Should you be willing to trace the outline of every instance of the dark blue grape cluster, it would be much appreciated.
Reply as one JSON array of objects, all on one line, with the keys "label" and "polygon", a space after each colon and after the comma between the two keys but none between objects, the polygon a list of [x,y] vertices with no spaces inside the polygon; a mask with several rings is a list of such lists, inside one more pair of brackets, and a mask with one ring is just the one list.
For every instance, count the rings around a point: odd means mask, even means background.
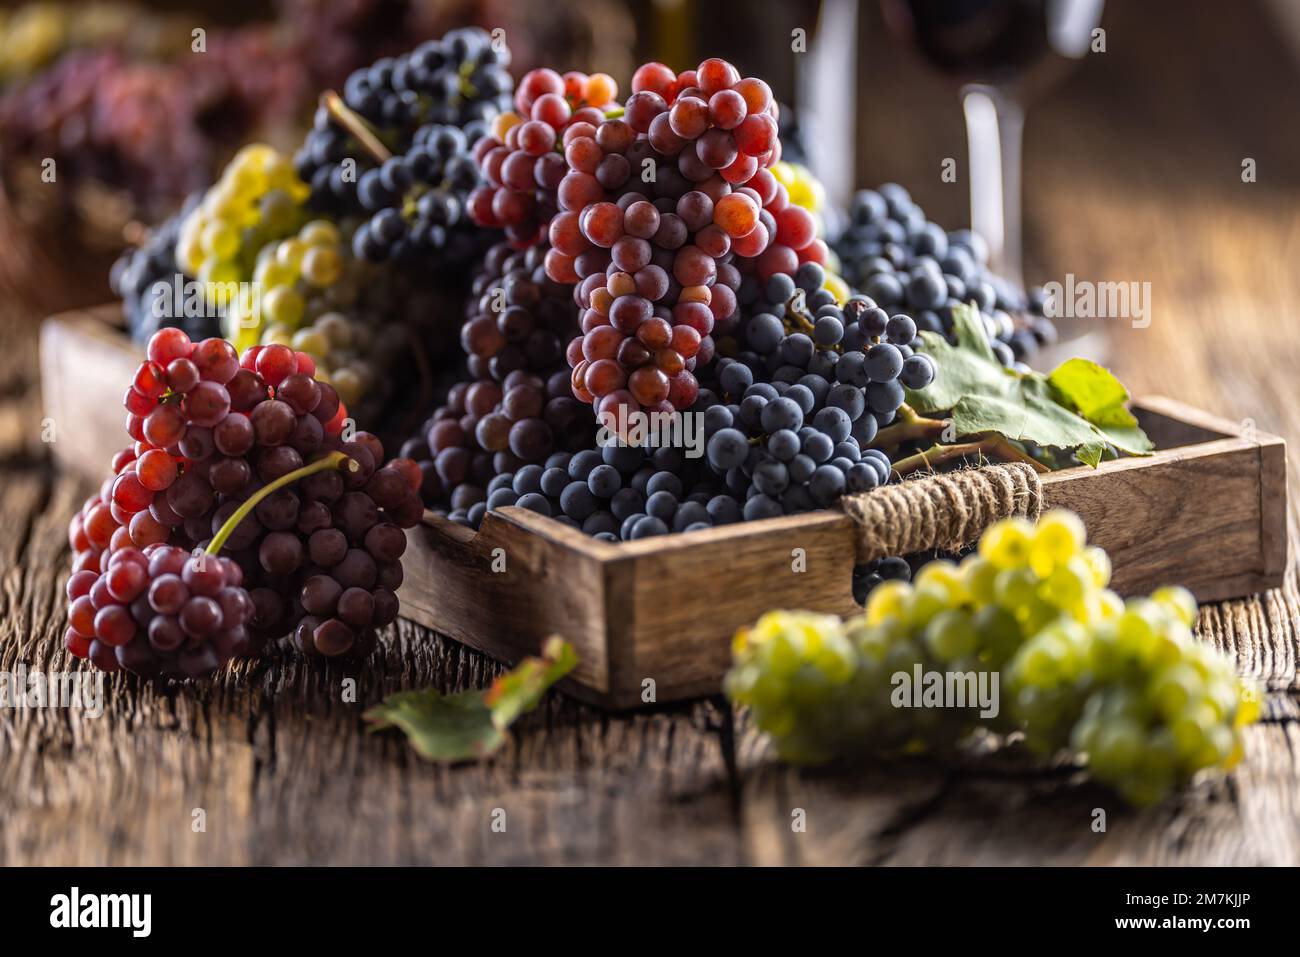
[{"label": "dark blue grape cluster", "polygon": [[361,174],[357,190],[358,203],[371,218],[361,224],[353,235],[352,248],[357,258],[373,262],[416,262],[423,254],[438,253],[445,263],[462,266],[472,261],[487,232],[469,227],[465,206],[469,192],[478,184],[478,171],[469,153],[466,133],[454,125],[432,124],[417,129],[411,150]]},{"label": "dark blue grape cluster", "polygon": [[210,309],[197,316],[186,315],[185,277],[176,270],[175,259],[176,245],[182,222],[201,200],[200,193],[190,196],[180,211],[153,228],[143,245],[124,251],[110,270],[110,288],[122,301],[123,316],[130,336],[138,343],[145,343],[159,328],[180,327],[195,341],[221,335],[219,315]]},{"label": "dark blue grape cluster", "polygon": [[[699,416],[704,455],[691,458],[678,448],[596,447],[596,428],[569,437],[582,444],[523,458],[512,449],[493,453],[492,433],[484,429],[509,405],[490,382],[457,385],[421,435],[402,449],[426,471],[425,503],[450,518],[477,528],[488,510],[517,504],[613,542],[813,510],[833,505],[842,495],[866,491],[890,481],[891,465],[885,452],[868,447],[880,427],[892,423],[908,388],[924,388],[936,375],[932,359],[914,349],[920,345],[914,322],[905,314],[888,315],[867,298],[858,296],[841,307],[823,287],[826,276],[819,264],[807,263],[793,277],[779,273],[760,286],[752,277],[742,282],[742,322],[733,330],[739,349],[707,366],[707,383],[685,415]],[[509,311],[494,319],[484,308],[471,314],[462,333],[462,345],[480,375],[487,377],[508,344],[502,334]],[[554,291],[520,263],[518,255],[487,269],[485,291],[495,284],[535,315]],[[528,372],[552,392],[557,378],[545,364]],[[524,372],[512,364],[504,395],[525,387]]]},{"label": "dark blue grape cluster", "polygon": [[988,250],[982,238],[968,230],[947,231],[928,219],[903,186],[889,182],[876,190],[860,190],[852,200],[847,227],[831,244],[840,261],[843,278],[887,310],[906,309],[914,316],[919,329],[951,336],[953,305],[973,302],[979,309],[995,353],[1005,366],[1027,361],[1037,350],[1056,341],[1056,328],[1042,313],[1043,298],[1039,290],[1026,296],[1015,285],[993,274],[987,267]]},{"label": "dark blue grape cluster", "polygon": [[467,196],[480,180],[469,146],[488,131],[491,120],[510,107],[513,90],[509,49],[479,28],[466,28],[425,43],[407,55],[383,59],[350,75],[343,88],[343,105],[369,127],[389,156],[376,156],[325,104],[317,110],[312,129],[295,158],[295,170],[311,186],[310,209],[324,215],[367,217],[353,235],[353,250],[359,259],[433,265],[446,270],[464,270],[495,238],[471,226],[466,213]]},{"label": "dark blue grape cluster", "polygon": [[865,491],[889,481],[890,463],[884,452],[868,448],[880,427],[891,424],[905,398],[904,387],[922,389],[935,378],[931,357],[914,350],[920,345],[914,320],[902,313],[891,316],[866,297],[855,297],[841,307],[823,286],[825,275],[819,264],[804,263],[794,277],[778,273],[761,285],[741,289],[746,317],[738,331],[739,352],[716,362],[717,387],[724,400],[704,411],[710,464],[726,477],[726,486],[741,497],[747,519],[825,508],[844,494]]},{"label": "dark blue grape cluster", "polygon": [[553,454],[543,463],[496,475],[488,484],[483,500],[448,514],[450,519],[477,527],[487,511],[513,504],[547,516],[605,541],[632,540],[675,532],[691,531],[743,520],[743,508],[702,458],[688,458],[681,449],[666,447],[650,449],[608,444],[603,448]]}]

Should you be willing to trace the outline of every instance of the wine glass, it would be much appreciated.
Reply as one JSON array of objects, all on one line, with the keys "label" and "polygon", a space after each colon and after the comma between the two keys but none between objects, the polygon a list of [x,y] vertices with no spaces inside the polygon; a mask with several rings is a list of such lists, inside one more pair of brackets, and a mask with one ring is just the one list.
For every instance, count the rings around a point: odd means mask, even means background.
[{"label": "wine glass", "polygon": [[1021,221],[1021,154],[1025,104],[1060,79],[1089,50],[1102,13],[1103,0],[882,0],[885,19],[891,31],[914,45],[934,68],[958,81],[967,129],[969,155],[972,229],[988,243],[990,268],[1019,288],[1023,288]]}]

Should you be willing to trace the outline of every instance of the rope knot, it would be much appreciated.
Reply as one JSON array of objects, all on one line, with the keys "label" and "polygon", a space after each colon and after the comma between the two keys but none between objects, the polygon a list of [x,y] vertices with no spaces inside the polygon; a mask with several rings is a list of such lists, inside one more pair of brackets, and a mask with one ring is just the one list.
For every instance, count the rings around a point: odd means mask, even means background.
[{"label": "rope knot", "polygon": [[992,523],[1017,514],[1036,521],[1042,511],[1042,489],[1038,474],[1027,464],[1012,462],[931,475],[841,498],[840,507],[855,524],[857,560],[861,565],[889,556],[902,556],[930,550],[955,551],[976,540]]}]

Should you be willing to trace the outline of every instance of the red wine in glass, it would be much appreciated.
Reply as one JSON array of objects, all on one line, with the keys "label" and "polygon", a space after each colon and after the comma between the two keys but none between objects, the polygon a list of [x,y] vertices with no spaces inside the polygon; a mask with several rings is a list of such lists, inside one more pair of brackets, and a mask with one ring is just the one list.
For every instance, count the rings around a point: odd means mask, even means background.
[{"label": "red wine in glass", "polygon": [[893,33],[912,44],[935,69],[959,83],[967,127],[970,164],[972,229],[988,242],[992,270],[1023,287],[1020,209],[1021,145],[1025,104],[1063,76],[1070,66],[1088,53],[1101,17],[1103,0],[881,0],[886,22]]}]

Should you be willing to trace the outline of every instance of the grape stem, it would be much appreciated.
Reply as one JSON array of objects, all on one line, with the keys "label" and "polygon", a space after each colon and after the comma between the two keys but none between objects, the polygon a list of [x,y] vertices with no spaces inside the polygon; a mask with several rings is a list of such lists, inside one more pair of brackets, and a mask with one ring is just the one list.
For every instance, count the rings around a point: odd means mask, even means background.
[{"label": "grape stem", "polygon": [[[796,295],[786,303],[785,312],[788,323],[787,328],[793,327],[815,340],[815,323],[795,306]],[[843,346],[838,343],[823,348],[838,354],[843,354]]]},{"label": "grape stem", "polygon": [[1049,472],[1047,468],[1014,446],[1002,436],[994,434],[972,441],[948,445],[937,444],[926,450],[900,460],[892,466],[893,471],[901,476],[924,469],[933,471],[936,465],[940,465],[972,455],[985,455],[1006,461],[1027,463],[1039,473]]},{"label": "grape stem", "polygon": [[260,502],[279,489],[298,480],[319,472],[346,468],[350,471],[357,471],[359,467],[355,461],[348,457],[345,453],[336,451],[274,480],[261,488],[240,505],[225,522],[211,540],[205,551],[207,555],[216,556],[241,522]]},{"label": "grape stem", "polygon": [[364,118],[348,107],[341,97],[333,90],[327,90],[321,94],[321,103],[333,119],[358,141],[361,145],[380,165],[393,156]]},{"label": "grape stem", "polygon": [[[1051,471],[1047,466],[1030,456],[999,433],[979,433],[958,444],[936,444],[927,450],[900,460],[893,469],[902,474],[922,468],[933,468],[933,463],[941,464],[966,455],[980,453],[992,454],[1004,461],[1026,463],[1041,474]],[[898,409],[898,422],[879,431],[869,448],[896,447],[900,444],[922,438],[934,438],[940,436],[951,424],[950,420],[935,419],[922,416],[904,402]]]},{"label": "grape stem", "polygon": [[935,419],[922,416],[904,402],[898,409],[898,422],[880,430],[868,447],[873,448],[880,448],[897,445],[920,438],[932,438],[942,434],[949,423],[945,420]]}]

